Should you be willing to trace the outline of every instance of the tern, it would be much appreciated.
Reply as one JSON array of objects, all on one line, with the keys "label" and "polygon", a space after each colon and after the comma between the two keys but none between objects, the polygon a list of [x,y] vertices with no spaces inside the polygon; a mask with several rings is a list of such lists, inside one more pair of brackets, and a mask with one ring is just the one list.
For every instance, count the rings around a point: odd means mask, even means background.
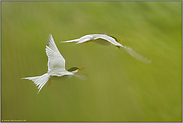
[{"label": "tern", "polygon": [[47,39],[47,44],[45,50],[46,48],[46,53],[48,57],[48,64],[47,62],[48,69],[47,73],[44,74],[40,76],[30,77],[21,78],[24,79],[32,80],[36,86],[38,86],[39,91],[37,92],[39,93],[45,84],[49,81],[53,79],[63,80],[65,79],[72,78],[70,77],[75,76],[81,79],[85,79],[86,77],[87,76],[83,76],[75,73],[83,69],[82,67],[78,68],[79,67],[71,67],[70,69],[66,70],[65,67],[65,60],[57,48],[57,47],[51,34],[50,33],[48,40]]},{"label": "tern", "polygon": [[107,35],[108,34],[88,34],[90,35],[86,35],[81,37],[77,39],[65,41],[61,41],[60,43],[76,42],[76,44],[79,44],[89,42],[93,42],[103,45],[111,45],[111,44],[116,46],[116,49],[119,49],[120,47],[124,49],[127,52],[133,57],[142,62],[149,63],[151,62],[151,59],[149,59],[143,56],[136,52],[137,51],[132,50],[132,48],[124,46],[121,43],[120,45],[120,41],[124,41],[121,39],[118,41],[115,37]]}]

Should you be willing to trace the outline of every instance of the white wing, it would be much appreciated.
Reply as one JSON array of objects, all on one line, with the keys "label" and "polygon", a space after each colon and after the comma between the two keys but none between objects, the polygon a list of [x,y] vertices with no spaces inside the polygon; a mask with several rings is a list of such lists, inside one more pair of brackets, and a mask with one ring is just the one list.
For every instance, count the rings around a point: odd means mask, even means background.
[{"label": "white wing", "polygon": [[79,40],[80,39],[75,39],[73,40],[66,41],[62,41],[59,43],[63,43],[74,42],[78,42]]},{"label": "white wing", "polygon": [[48,65],[47,63],[48,67],[48,71],[50,71],[52,69],[61,69],[65,70],[65,60],[61,54],[60,54],[59,50],[58,50],[53,38],[51,34],[50,33],[48,40],[47,39],[46,53],[48,57]]},{"label": "white wing", "polygon": [[[121,46],[122,48],[122,45],[116,41],[113,37],[103,34],[95,34],[94,36],[94,40],[101,39],[105,40],[116,46]],[[95,37],[95,35],[96,35],[96,36]]]},{"label": "white wing", "polygon": [[74,42],[78,42],[75,44],[78,44],[86,42],[92,40],[93,36],[89,35],[86,35],[78,39],[68,40],[70,41],[63,41],[59,43],[62,43]]},{"label": "white wing", "polygon": [[142,62],[149,63],[151,62],[151,59],[149,59],[143,56],[136,52],[137,51],[132,50],[132,48],[124,46],[122,48],[127,52],[133,57]]}]

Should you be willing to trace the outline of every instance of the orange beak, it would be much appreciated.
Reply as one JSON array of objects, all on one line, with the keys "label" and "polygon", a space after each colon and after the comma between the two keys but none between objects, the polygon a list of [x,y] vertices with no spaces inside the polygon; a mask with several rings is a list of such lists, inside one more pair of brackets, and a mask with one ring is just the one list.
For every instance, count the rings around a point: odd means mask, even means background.
[{"label": "orange beak", "polygon": [[83,68],[79,68],[78,71],[83,70]]}]

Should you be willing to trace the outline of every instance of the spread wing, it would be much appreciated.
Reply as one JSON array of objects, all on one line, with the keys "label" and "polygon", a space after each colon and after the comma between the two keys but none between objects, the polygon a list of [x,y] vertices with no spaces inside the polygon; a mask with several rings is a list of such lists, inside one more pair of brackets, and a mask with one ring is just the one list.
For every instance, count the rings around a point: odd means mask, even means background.
[{"label": "spread wing", "polygon": [[83,36],[80,38],[67,41],[63,41],[59,43],[63,43],[74,42],[78,42],[76,44],[84,43],[89,41],[92,40],[93,37],[90,35],[86,35],[84,36]]},{"label": "spread wing", "polygon": [[46,53],[48,57],[48,64],[47,62],[48,67],[48,71],[50,71],[52,69],[61,69],[65,70],[65,60],[61,54],[60,54],[59,50],[58,50],[53,38],[51,34],[50,34],[47,41],[46,49]]}]

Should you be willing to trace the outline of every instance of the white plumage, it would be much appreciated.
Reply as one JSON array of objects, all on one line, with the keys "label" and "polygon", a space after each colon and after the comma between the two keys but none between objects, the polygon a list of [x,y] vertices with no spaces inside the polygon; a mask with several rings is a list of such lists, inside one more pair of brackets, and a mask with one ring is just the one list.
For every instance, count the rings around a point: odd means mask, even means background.
[{"label": "white plumage", "polygon": [[[69,78],[74,75],[80,70],[82,69],[80,68],[75,67],[71,68],[73,70],[66,70],[65,67],[65,60],[58,50],[53,38],[51,34],[50,34],[48,39],[47,42],[46,49],[46,53],[48,57],[48,64],[47,62],[48,69],[47,73],[44,74],[40,76],[32,77],[26,77],[21,79],[25,79],[32,80],[37,87],[38,85],[39,92],[38,90],[38,94],[40,91],[50,78],[60,78],[64,76],[68,76],[68,78]],[[83,79],[83,77],[78,75],[75,75],[78,77],[82,79]]]},{"label": "white plumage", "polygon": [[91,35],[86,35],[81,37],[81,38],[76,39],[67,41],[63,41],[60,43],[76,42],[76,44],[79,44],[89,42],[93,42],[103,45],[109,45],[113,44],[114,45],[118,48],[120,48],[121,47],[133,57],[142,62],[150,63],[151,61],[151,59],[146,58],[133,50],[132,49],[132,48],[124,46],[123,45],[119,43],[115,37],[106,35],[107,34],[89,34]]}]

